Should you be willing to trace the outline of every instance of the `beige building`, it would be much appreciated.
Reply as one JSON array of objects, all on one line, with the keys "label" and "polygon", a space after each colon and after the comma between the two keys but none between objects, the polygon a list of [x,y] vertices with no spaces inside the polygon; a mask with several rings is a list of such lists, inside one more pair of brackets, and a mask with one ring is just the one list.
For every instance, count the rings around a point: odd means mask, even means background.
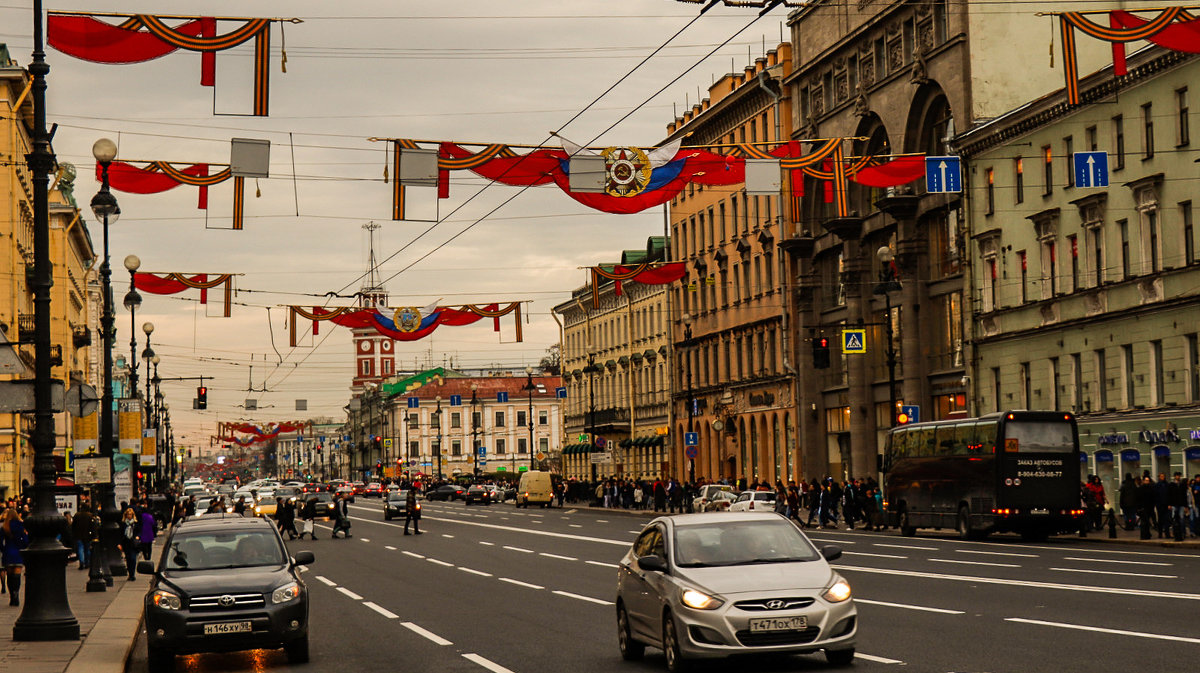
[{"label": "beige building", "polygon": [[[599,307],[594,309],[591,283],[575,290],[571,299],[554,307],[554,313],[562,318],[563,332],[561,351],[563,378],[567,391],[564,419],[565,445],[562,466],[564,476],[587,480],[615,475],[637,478],[652,478],[675,470],[668,449],[671,440],[669,414],[671,382],[667,286],[625,282],[619,297],[613,282],[603,279],[598,288]],[[620,264],[664,261],[667,239],[651,236],[645,249],[623,251]],[[590,435],[603,439],[603,447],[588,439]]]},{"label": "beige building", "polygon": [[[678,354],[673,392],[674,420],[671,462],[676,477],[690,478],[683,435],[690,430],[699,434],[693,476],[710,479],[792,479],[801,472],[796,445],[795,342],[790,320],[792,264],[778,246],[794,235],[791,219],[781,205],[791,201],[783,196],[748,196],[743,184],[729,187],[691,187],[670,203],[671,259],[686,261],[688,273],[682,284],[673,286],[672,339]],[[791,100],[783,83],[792,72],[791,45],[782,44],[739,72],[726,75],[709,87],[709,96],[669,125],[667,141],[687,137],[685,144],[781,143],[790,139],[792,126]],[[696,414],[689,419],[689,405]]]}]

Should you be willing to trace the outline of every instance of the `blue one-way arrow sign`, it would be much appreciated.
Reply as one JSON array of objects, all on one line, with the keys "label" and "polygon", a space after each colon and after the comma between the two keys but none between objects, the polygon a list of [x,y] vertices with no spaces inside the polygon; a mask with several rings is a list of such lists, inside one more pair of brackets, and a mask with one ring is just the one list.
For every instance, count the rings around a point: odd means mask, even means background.
[{"label": "blue one-way arrow sign", "polygon": [[1073,169],[1075,177],[1075,186],[1082,188],[1103,188],[1109,186],[1108,153],[1103,151],[1092,151],[1090,152],[1078,152],[1073,155]]},{"label": "blue one-way arrow sign", "polygon": [[962,191],[961,182],[961,162],[958,156],[928,156],[925,161],[926,173],[926,189],[928,193],[957,193]]}]

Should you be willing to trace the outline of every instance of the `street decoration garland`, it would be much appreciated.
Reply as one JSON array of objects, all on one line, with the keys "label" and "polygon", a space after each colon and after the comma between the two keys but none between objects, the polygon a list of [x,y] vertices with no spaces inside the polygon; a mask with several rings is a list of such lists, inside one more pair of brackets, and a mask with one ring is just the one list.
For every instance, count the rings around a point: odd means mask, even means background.
[{"label": "street decoration garland", "polygon": [[593,308],[599,308],[599,292],[598,287],[602,278],[614,281],[614,291],[617,296],[621,296],[623,292],[622,287],[623,282],[638,282],[651,285],[662,285],[677,281],[686,276],[686,266],[684,262],[667,262],[665,263],[644,263],[633,265],[606,265],[590,267],[592,282]]},{"label": "street decoration garland", "polygon": [[440,326],[461,326],[475,323],[484,318],[492,318],[495,332],[500,332],[500,317],[514,313],[515,340],[520,343],[523,339],[521,320],[521,302],[512,302],[505,305],[494,303],[485,305],[437,306],[433,308],[405,307],[390,309],[359,307],[339,307],[333,308],[289,306],[288,327],[291,347],[297,347],[297,317],[312,321],[312,335],[319,335],[319,322],[330,321],[337,325],[350,328],[372,328],[380,335],[399,341],[415,341],[426,337]]},{"label": "street decoration garland", "polygon": [[[1125,43],[1146,40],[1156,45],[1170,50],[1191,53],[1200,53],[1200,20],[1187,10],[1197,8],[1177,6],[1162,9],[1154,18],[1144,19],[1124,10],[1102,10],[1058,13],[1061,35],[1064,70],[1068,105],[1080,105],[1078,62],[1075,46],[1075,29],[1093,38],[1112,43],[1114,76],[1120,77],[1127,74]],[[1109,25],[1105,26],[1089,20],[1086,15],[1108,14]]]},{"label": "street decoration garland", "polygon": [[[109,182],[111,188],[123,192],[141,194],[152,194],[164,192],[181,185],[197,186],[199,190],[198,208],[206,211],[208,207],[208,188],[234,178],[234,189],[232,229],[241,231],[244,227],[244,208],[245,178],[241,176],[232,176],[230,168],[226,165],[222,170],[210,174],[210,163],[197,163],[181,168],[176,167],[173,162],[159,161],[138,162],[114,161],[109,164]],[[96,169],[97,181],[101,180],[102,166],[97,162]],[[136,163],[143,164],[140,168]]]},{"label": "street decoration garland", "polygon": [[[875,187],[891,187],[911,182],[924,176],[924,155],[846,157],[843,151],[844,137],[811,141],[789,141],[764,150],[763,143],[741,143],[708,147],[683,147],[677,143],[650,150],[634,147],[607,147],[599,150],[604,159],[606,176],[604,192],[578,192],[570,189],[570,158],[585,148],[559,148],[537,147],[522,155],[514,151],[513,145],[391,139],[394,154],[393,219],[405,219],[405,184],[400,178],[402,150],[422,150],[422,144],[437,144],[437,186],[439,199],[449,198],[449,171],[466,169],[488,180],[511,186],[535,186],[553,183],[582,205],[607,213],[632,214],[667,203],[690,185],[725,186],[746,182],[746,159],[778,159],[781,169],[789,172],[793,198],[803,196],[803,175],[830,182],[825,194],[828,201],[837,203],[839,216],[847,216],[846,197],[848,180]],[[804,142],[816,145],[808,154],[801,149]],[[465,146],[481,147],[474,153]]]},{"label": "street decoration garland", "polygon": [[[293,422],[268,423],[261,427],[253,424],[241,422],[218,422],[217,441],[232,442],[244,448],[253,444],[271,441],[277,438],[280,434],[301,431],[312,428],[312,423],[308,421],[291,421]],[[250,436],[246,438],[237,437],[239,434]]]},{"label": "street decoration garland", "polygon": [[[55,49],[85,61],[108,64],[140,63],[156,59],[180,49],[201,53],[201,86],[216,87],[216,52],[230,49],[254,39],[254,76],[252,116],[268,116],[271,23],[278,21],[282,27],[284,21],[299,23],[298,19],[214,17],[50,11],[47,18],[47,42]],[[236,21],[241,25],[226,33],[217,35],[217,21]],[[124,19],[115,25],[97,17]],[[164,20],[180,20],[184,22],[173,27],[166,24]],[[286,50],[282,56],[282,70],[286,73]]]},{"label": "street decoration garland", "polygon": [[189,275],[178,273],[157,274],[145,272],[135,272],[133,276],[134,288],[154,294],[165,295],[176,294],[191,289],[200,289],[200,304],[207,304],[208,290],[224,285],[224,308],[223,317],[231,317],[233,274],[199,274]]}]

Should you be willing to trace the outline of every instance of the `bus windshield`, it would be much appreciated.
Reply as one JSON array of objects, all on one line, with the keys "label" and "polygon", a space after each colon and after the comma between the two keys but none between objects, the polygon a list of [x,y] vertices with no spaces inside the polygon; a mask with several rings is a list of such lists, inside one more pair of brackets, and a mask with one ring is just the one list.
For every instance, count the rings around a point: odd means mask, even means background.
[{"label": "bus windshield", "polygon": [[1072,424],[1068,422],[1040,421],[1022,421],[1010,420],[1005,426],[1005,452],[1036,453],[1055,453],[1072,452],[1075,447],[1075,441]]}]

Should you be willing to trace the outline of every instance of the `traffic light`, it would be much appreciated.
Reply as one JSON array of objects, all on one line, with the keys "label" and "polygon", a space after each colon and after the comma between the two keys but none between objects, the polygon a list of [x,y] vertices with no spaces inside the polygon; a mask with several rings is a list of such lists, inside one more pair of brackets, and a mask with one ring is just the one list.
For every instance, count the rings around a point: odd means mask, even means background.
[{"label": "traffic light", "polygon": [[812,342],[813,365],[814,369],[825,369],[830,367],[830,358],[829,339],[825,337],[815,337]]},{"label": "traffic light", "polygon": [[207,408],[207,386],[199,386],[197,389],[195,404],[195,409],[204,410]]},{"label": "traffic light", "polygon": [[912,421],[911,417],[906,413],[902,410],[897,414],[896,423],[898,425],[905,425],[911,423]]}]

